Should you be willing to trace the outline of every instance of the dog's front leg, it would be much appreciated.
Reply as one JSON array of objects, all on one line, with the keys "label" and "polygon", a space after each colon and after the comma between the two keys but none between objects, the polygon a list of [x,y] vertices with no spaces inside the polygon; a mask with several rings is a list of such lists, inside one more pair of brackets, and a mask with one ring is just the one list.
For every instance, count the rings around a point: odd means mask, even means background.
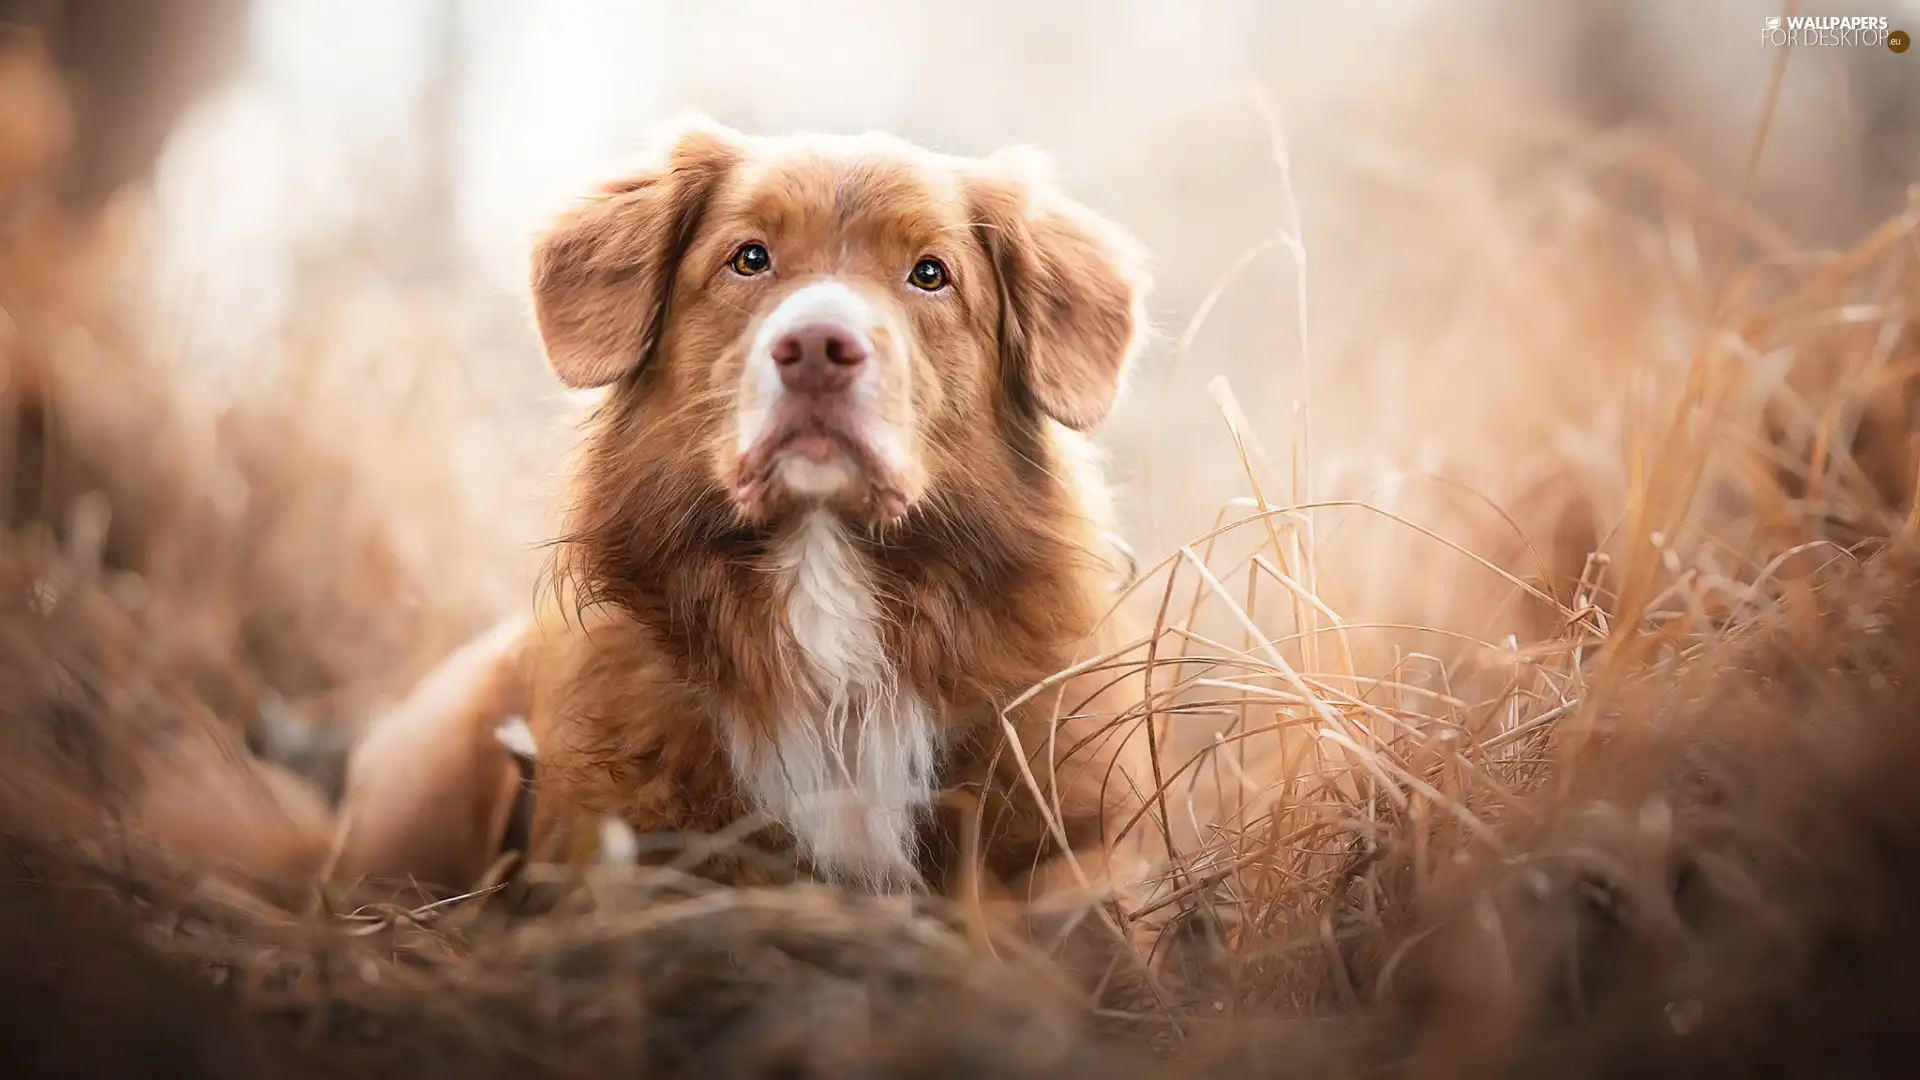
[{"label": "dog's front leg", "polygon": [[513,756],[496,732],[504,722],[526,714],[529,696],[524,662],[528,625],[524,619],[503,623],[459,649],[427,676],[397,708],[374,723],[351,753],[340,812],[331,876],[336,883],[381,881],[412,884],[437,895],[473,889],[497,860],[521,777]]}]

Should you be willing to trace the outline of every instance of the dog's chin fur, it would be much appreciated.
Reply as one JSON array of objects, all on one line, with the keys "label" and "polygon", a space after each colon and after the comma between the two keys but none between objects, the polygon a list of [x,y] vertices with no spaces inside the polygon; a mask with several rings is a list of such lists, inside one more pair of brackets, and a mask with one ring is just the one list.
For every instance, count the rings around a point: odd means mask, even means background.
[{"label": "dog's chin fur", "polygon": [[[827,511],[852,523],[880,530],[904,517],[919,494],[919,487],[906,470],[893,466],[865,440],[831,431],[808,431],[793,435],[773,435],[762,440],[738,465],[730,492],[744,519],[764,526]],[[795,443],[802,438],[820,440],[826,453],[817,456],[794,452]]]}]

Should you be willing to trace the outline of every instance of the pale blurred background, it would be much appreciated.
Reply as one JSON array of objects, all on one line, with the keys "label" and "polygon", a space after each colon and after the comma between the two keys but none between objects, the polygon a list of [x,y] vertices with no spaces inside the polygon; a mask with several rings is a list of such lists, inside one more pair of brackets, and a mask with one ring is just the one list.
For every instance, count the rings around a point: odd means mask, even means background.
[{"label": "pale blurred background", "polygon": [[[225,394],[302,359],[305,375],[364,405],[340,438],[377,445],[421,421],[444,468],[468,490],[461,544],[499,557],[472,584],[513,604],[532,563],[525,546],[547,535],[559,399],[532,338],[521,281],[529,234],[565,200],[616,169],[660,119],[693,108],[750,131],[886,129],[947,151],[979,154],[1018,140],[1050,151],[1071,191],[1144,238],[1157,262],[1156,340],[1108,433],[1131,537],[1148,561],[1205,530],[1248,483],[1209,382],[1225,375],[1273,469],[1268,497],[1368,498],[1480,549],[1500,543],[1498,517],[1433,492],[1427,473],[1486,495],[1529,529],[1565,529],[1561,501],[1584,499],[1595,519],[1560,540],[1583,552],[1621,497],[1630,371],[1684,366],[1715,282],[1711,245],[1690,222],[1705,201],[1736,217],[1749,150],[1779,55],[1759,40],[1766,0],[1523,1],[993,0],[937,5],[865,0],[693,3],[633,0],[259,0],[239,74],[186,118],[157,175],[163,301],[191,373]],[[1920,174],[1920,54],[1838,48],[1795,51],[1752,193],[1754,229],[1801,243],[1841,243],[1903,205],[1905,185]],[[1421,597],[1420,618],[1444,619],[1461,601],[1437,585],[1446,553],[1417,538],[1364,539],[1369,522],[1331,518],[1321,541],[1327,594],[1363,608]],[[1608,177],[1647,156],[1696,173],[1712,196],[1687,207]],[[1920,0],[1801,5],[1801,14],[1878,14],[1920,30]],[[452,504],[439,492],[412,505],[446,519]],[[1284,237],[1297,227],[1306,263],[1304,283]],[[444,530],[423,532],[418,556],[431,564]]]}]

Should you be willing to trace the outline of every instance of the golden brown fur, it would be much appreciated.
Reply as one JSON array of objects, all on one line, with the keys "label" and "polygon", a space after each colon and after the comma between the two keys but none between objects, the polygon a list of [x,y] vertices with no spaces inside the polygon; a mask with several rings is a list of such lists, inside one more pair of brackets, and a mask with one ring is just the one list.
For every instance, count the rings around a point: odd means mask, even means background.
[{"label": "golden brown fur", "polygon": [[[665,162],[608,185],[564,216],[537,246],[532,281],[536,315],[554,372],[575,389],[606,388],[585,425],[551,589],[520,652],[499,661],[527,679],[530,727],[539,750],[533,848],[544,859],[575,851],[596,816],[621,817],[643,835],[721,832],[751,812],[740,762],[783,740],[782,727],[840,709],[925,709],[940,742],[936,786],[958,796],[917,828],[916,877],[952,889],[977,816],[979,849],[994,881],[1017,881],[1060,847],[1003,737],[1000,708],[1033,685],[1122,643],[1108,612],[1119,576],[1097,457],[1080,433],[1105,417],[1142,331],[1142,260],[1131,241],[1055,191],[1038,156],[1020,149],[977,161],[939,156],[881,136],[762,139],[696,123],[666,142]],[[781,303],[822,282],[874,315],[871,424],[905,448],[892,454],[878,437],[854,456],[863,479],[816,498],[772,481],[765,440],[750,445],[756,332]],[[359,755],[344,813],[381,840],[349,851],[340,868],[349,873],[477,877],[486,861],[470,841],[475,825],[497,830],[498,805],[459,801],[433,816],[415,787],[496,791],[512,769],[500,748],[481,766],[470,755],[504,713],[441,685],[401,710],[402,725],[440,724],[447,765],[417,753],[406,768],[461,770],[469,779],[396,780],[395,755]],[[1094,671],[1013,711],[1012,723],[1070,845],[1095,850],[1147,783],[1137,729],[1101,730],[1140,697],[1134,686]],[[869,595],[886,686],[846,706],[833,679],[813,672],[792,611],[807,530],[825,528]],[[775,252],[774,272],[757,277],[730,271],[729,257],[751,240]],[[921,259],[938,258],[951,287],[914,293],[905,275]],[[781,873],[749,852],[708,870],[747,881]],[[793,836],[776,821],[753,837],[754,849],[781,853]]]}]

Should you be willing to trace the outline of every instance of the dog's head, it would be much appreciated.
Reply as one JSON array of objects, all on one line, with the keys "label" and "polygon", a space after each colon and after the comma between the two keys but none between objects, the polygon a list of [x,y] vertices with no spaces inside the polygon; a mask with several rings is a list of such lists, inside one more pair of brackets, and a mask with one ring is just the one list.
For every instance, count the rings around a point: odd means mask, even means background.
[{"label": "dog's head", "polygon": [[1085,430],[1108,413],[1142,328],[1143,261],[1128,237],[1054,190],[1041,157],[1022,148],[975,160],[938,155],[880,135],[752,137],[694,120],[663,137],[657,164],[605,187],[566,214],[535,247],[534,310],[552,369],[572,388],[609,388],[598,436],[588,448],[601,473],[620,476],[626,497],[733,505],[739,518],[763,526],[819,507],[882,528],[991,474],[1046,471],[1041,435],[1052,423]]}]

